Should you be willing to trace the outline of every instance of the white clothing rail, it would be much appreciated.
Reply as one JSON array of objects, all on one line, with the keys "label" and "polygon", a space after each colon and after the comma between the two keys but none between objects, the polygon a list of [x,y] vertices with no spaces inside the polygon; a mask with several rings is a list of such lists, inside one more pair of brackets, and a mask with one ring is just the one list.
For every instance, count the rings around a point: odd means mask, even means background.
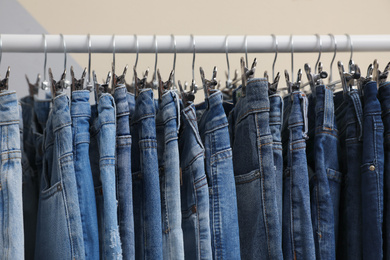
[{"label": "white clothing rail", "polygon": [[[40,53],[44,52],[44,39],[43,35],[37,34],[26,34],[22,35],[14,34],[1,34],[2,50],[5,53],[9,52],[18,53]],[[293,35],[293,44],[291,44],[291,36],[287,35],[278,35],[276,37],[278,44],[278,52],[283,53],[290,53],[293,45],[293,53],[306,52],[318,52],[320,46],[318,38],[314,35]],[[390,51],[390,35],[350,35],[351,40],[354,52],[361,52]],[[219,36],[194,36],[195,42],[196,53],[226,53],[226,35]],[[248,53],[275,53],[275,43],[272,36],[264,36],[248,35],[246,39]],[[64,35],[66,45],[67,53],[88,53],[88,35]],[[113,35],[91,35],[91,53],[113,53]],[[115,53],[136,53],[137,49],[136,39],[135,35],[115,35]],[[245,53],[245,36],[238,36],[232,35],[228,37],[228,53]],[[169,35],[157,35],[158,53],[174,53],[174,43],[173,36]],[[139,53],[155,53],[155,39],[153,35],[140,35],[138,37],[139,49]],[[60,35],[46,35],[47,47],[47,53],[64,53],[63,42]],[[175,36],[177,53],[193,53],[193,38],[189,35],[185,36]],[[337,42],[337,52],[350,52],[351,46],[347,35],[334,35]],[[331,36],[327,35],[319,35],[322,42],[322,52],[334,52],[334,45]]]}]

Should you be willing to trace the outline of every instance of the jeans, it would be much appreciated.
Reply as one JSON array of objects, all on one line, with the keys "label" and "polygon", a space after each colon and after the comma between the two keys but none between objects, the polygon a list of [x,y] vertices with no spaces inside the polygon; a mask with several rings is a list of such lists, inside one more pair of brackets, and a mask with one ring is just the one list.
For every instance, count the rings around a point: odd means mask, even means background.
[{"label": "jeans", "polygon": [[384,203],[383,226],[383,239],[384,259],[390,259],[390,82],[386,82],[381,84],[378,93],[378,97],[380,101],[382,109],[382,118],[385,132],[384,137],[384,154],[385,158],[384,171]]},{"label": "jeans", "polygon": [[229,137],[228,121],[223,108],[222,95],[221,91],[215,91],[206,99],[204,103],[196,107],[197,113],[199,132],[205,148],[205,166],[207,179],[209,190],[210,216],[211,243],[213,252],[213,259],[240,259],[240,245],[237,207],[236,190],[234,176],[232,154]]},{"label": "jeans", "polygon": [[309,168],[309,177],[311,208],[311,214],[316,252],[317,259],[336,259],[336,244],[338,233],[338,224],[340,192],[340,186],[342,178],[340,171],[339,159],[340,153],[340,146],[336,124],[333,96],[333,91],[324,85],[316,86],[316,92],[310,97],[309,101],[314,103],[314,109],[310,110],[309,117],[314,117],[314,127],[311,129],[315,136],[309,137],[314,141],[312,146],[308,146],[307,151],[312,157],[307,160],[313,159],[314,163]]},{"label": "jeans", "polygon": [[115,86],[115,91],[114,95],[116,106],[117,127],[116,132],[116,154],[117,158],[116,163],[116,183],[117,191],[118,209],[119,231],[121,240],[124,259],[135,259],[134,236],[133,200],[131,165],[131,143],[132,141],[130,133],[129,114],[130,114],[129,105],[127,99],[127,91],[125,85]]},{"label": "jeans", "polygon": [[246,95],[239,98],[229,116],[229,123],[231,143],[233,151],[233,162],[236,187],[241,254],[241,259],[283,259],[282,248],[282,235],[280,223],[276,192],[275,167],[273,157],[273,137],[269,125],[269,113],[270,105],[268,95],[268,83],[266,79],[262,78],[248,80],[246,88]]},{"label": "jeans", "polygon": [[283,192],[283,158],[282,151],[281,132],[281,128],[283,120],[283,100],[280,95],[274,94],[269,96],[270,107],[269,122],[269,127],[273,138],[273,142],[272,146],[274,163],[275,168],[276,190],[276,199],[278,211],[279,219],[279,224],[281,228],[282,224]]},{"label": "jeans", "polygon": [[173,91],[168,91],[163,94],[159,103],[159,110],[156,116],[157,146],[160,176],[160,181],[162,217],[163,253],[163,259],[184,259],[184,247],[182,225],[180,193],[180,170],[178,140],[178,131],[180,127],[180,105],[178,95]]},{"label": "jeans", "polygon": [[184,238],[184,245],[185,259],[212,259],[211,238],[209,212],[209,191],[207,185],[207,179],[204,168],[204,148],[198,130],[195,110],[195,106],[192,104],[181,110],[182,121],[179,139],[180,162],[181,170],[181,198],[182,222],[182,226]]},{"label": "jeans", "polygon": [[65,94],[61,94],[53,99],[53,105],[48,119],[44,136],[44,146],[43,169],[41,179],[41,188],[39,200],[35,255],[35,259],[85,259],[84,244],[82,234],[82,225],[81,221],[73,157],[72,140],[71,119],[69,109],[69,99]]},{"label": "jeans", "polygon": [[311,218],[310,205],[310,196],[308,172],[306,153],[306,136],[308,124],[307,119],[307,97],[301,92],[294,92],[285,97],[284,118],[282,134],[285,155],[283,187],[283,254],[285,259],[315,259],[315,248]]},{"label": "jeans", "polygon": [[85,255],[85,259],[99,259],[99,241],[97,215],[96,202],[93,181],[89,156],[89,151],[90,135],[89,131],[90,127],[89,121],[91,116],[91,110],[89,100],[90,92],[87,90],[80,90],[78,91],[73,91],[71,97],[71,110],[70,110],[72,122],[73,146],[73,154],[79,204],[83,232],[82,235],[84,243]]},{"label": "jeans", "polygon": [[362,233],[363,259],[382,259],[383,255],[382,247],[383,245],[382,231],[383,217],[383,180],[384,158],[384,147],[383,143],[384,127],[381,116],[381,107],[377,97],[377,82],[371,81],[364,86],[363,141],[363,147],[361,171],[362,181]]},{"label": "jeans", "polygon": [[162,238],[161,211],[161,204],[158,165],[157,148],[155,117],[155,107],[153,97],[153,93],[151,89],[144,89],[139,94],[135,101],[135,111],[131,121],[131,134],[133,139],[132,152],[131,150],[132,158],[133,189],[135,240],[135,259],[163,259]]},{"label": "jeans", "polygon": [[363,130],[362,126],[363,120],[363,113],[362,106],[358,92],[355,89],[345,94],[342,92],[336,93],[334,98],[336,110],[335,112],[337,125],[339,129],[339,133],[341,146],[341,171],[344,175],[341,192],[340,209],[339,219],[340,225],[337,252],[337,258],[344,259],[362,259],[362,239],[361,235],[362,225],[361,219],[362,215],[361,200],[361,174],[360,167],[362,160],[362,136]]},{"label": "jeans", "polygon": [[18,102],[15,91],[4,91],[0,93],[0,130],[2,142],[0,146],[2,159],[1,161],[0,184],[0,259],[24,259],[24,242],[22,192],[22,169],[21,164],[20,135],[19,122],[20,118]]}]

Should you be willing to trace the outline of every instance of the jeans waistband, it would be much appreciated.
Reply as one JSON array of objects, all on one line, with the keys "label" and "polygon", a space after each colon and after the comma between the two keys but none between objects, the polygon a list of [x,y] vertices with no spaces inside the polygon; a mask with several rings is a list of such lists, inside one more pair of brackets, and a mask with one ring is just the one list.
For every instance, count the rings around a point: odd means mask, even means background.
[{"label": "jeans waistband", "polygon": [[132,121],[131,123],[134,124],[141,120],[146,118],[155,117],[156,110],[155,109],[155,103],[153,97],[153,91],[150,89],[145,89],[141,90],[138,96],[135,101],[136,103],[136,107]]},{"label": "jeans waistband", "polygon": [[118,117],[131,114],[130,113],[129,108],[129,104],[127,98],[127,89],[125,85],[123,84],[122,84],[115,87],[114,97],[116,105],[117,118]]},{"label": "jeans waistband", "polygon": [[[335,128],[335,117],[333,95],[333,91],[328,87],[324,85],[321,85],[316,87],[316,114],[323,112],[321,125],[323,130],[334,130]],[[319,124],[317,127],[320,126]]]},{"label": "jeans waistband", "polygon": [[78,91],[73,91],[71,96],[72,100],[71,107],[71,116],[74,117],[88,117],[88,119],[91,115],[91,109],[89,101],[90,96],[90,92],[87,90],[76,90]]},{"label": "jeans waistband", "polygon": [[113,98],[110,94],[107,93],[103,93],[99,98],[97,106],[98,107],[94,106],[92,107],[91,120],[91,125],[92,127],[91,131],[91,135],[93,135],[97,133],[103,125],[108,124],[116,124],[115,111],[115,104]]},{"label": "jeans waistband", "polygon": [[19,117],[18,102],[15,91],[5,91],[0,93],[0,125],[19,124]]}]

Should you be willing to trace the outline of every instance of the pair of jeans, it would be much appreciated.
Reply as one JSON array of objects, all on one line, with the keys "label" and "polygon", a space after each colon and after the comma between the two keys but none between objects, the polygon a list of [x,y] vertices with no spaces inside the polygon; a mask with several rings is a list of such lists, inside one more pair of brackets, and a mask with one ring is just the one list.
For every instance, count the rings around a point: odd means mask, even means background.
[{"label": "pair of jeans", "polygon": [[89,121],[91,116],[91,110],[89,102],[90,92],[87,90],[78,90],[71,93],[71,109],[70,109],[72,124],[73,146],[73,154],[78,196],[82,227],[83,232],[82,235],[84,243],[85,255],[86,259],[99,259],[99,237],[95,194],[92,174],[89,156],[90,135],[89,131],[90,127]]},{"label": "pair of jeans", "polygon": [[118,206],[118,211],[119,231],[122,245],[123,257],[125,259],[134,259],[135,255],[134,240],[134,229],[133,206],[133,193],[132,186],[131,163],[131,145],[132,141],[130,133],[129,114],[130,114],[129,105],[127,99],[127,91],[125,85],[119,85],[115,87],[114,97],[116,105],[116,116],[117,120],[116,131],[116,154],[117,158],[116,163],[116,182]]},{"label": "pair of jeans", "polygon": [[90,160],[95,190],[99,232],[99,241],[100,255],[102,259],[122,259],[122,251],[118,224],[115,172],[115,165],[116,161],[115,154],[116,128],[116,109],[113,97],[110,94],[104,93],[98,97],[97,105],[91,106],[90,155]]},{"label": "pair of jeans", "polygon": [[287,259],[315,259],[315,244],[314,242],[310,208],[310,195],[308,169],[306,155],[306,138],[308,125],[307,114],[307,99],[306,94],[296,91],[285,97],[284,104],[285,104],[283,118],[284,118],[282,134],[284,149],[284,160],[283,199],[283,256]]},{"label": "pair of jeans", "polygon": [[384,175],[384,181],[384,201],[383,224],[383,249],[384,259],[388,259],[390,256],[390,82],[385,82],[380,85],[378,92],[378,97],[380,101],[382,110],[382,119],[384,126],[385,133],[384,134]]},{"label": "pair of jeans", "polygon": [[20,116],[18,102],[15,91],[4,91],[0,93],[0,132],[2,141],[0,146],[1,152],[0,191],[0,259],[24,259],[24,242],[22,192],[22,168],[21,163],[20,136],[19,121]]},{"label": "pair of jeans", "polygon": [[364,94],[363,98],[364,102],[363,117],[363,147],[361,171],[362,181],[362,233],[363,259],[382,259],[383,255],[383,240],[382,235],[383,213],[383,180],[384,158],[384,145],[383,141],[384,127],[381,116],[381,106],[377,96],[378,93],[376,81],[371,81],[364,86]]},{"label": "pair of jeans", "polygon": [[228,123],[223,106],[222,97],[222,93],[218,90],[208,96],[203,104],[198,105],[196,109],[199,131],[205,150],[205,168],[209,190],[211,242],[213,253],[213,259],[240,259],[240,245],[237,206],[236,191],[233,167],[232,150],[230,145]]},{"label": "pair of jeans", "polygon": [[281,130],[283,119],[283,100],[279,94],[273,94],[269,96],[270,107],[269,116],[269,125],[271,133],[273,138],[273,142],[272,146],[275,171],[276,195],[280,226],[282,228],[282,224],[283,192],[283,155],[282,151]]},{"label": "pair of jeans", "polygon": [[155,105],[153,97],[153,93],[151,89],[142,89],[135,101],[135,109],[133,117],[131,119],[131,133],[133,140],[131,153],[132,157],[133,192],[134,214],[135,242],[135,259],[163,259],[162,238],[161,211],[161,204],[158,165],[157,147],[155,117]]},{"label": "pair of jeans", "polygon": [[336,248],[338,232],[338,224],[340,192],[340,188],[342,177],[340,170],[339,156],[341,151],[336,123],[333,95],[333,91],[328,86],[320,85],[315,88],[315,92],[309,97],[309,121],[314,121],[314,125],[309,124],[310,133],[309,137],[312,142],[307,142],[307,150],[309,169],[309,177],[311,213],[316,256],[319,259],[336,259]]},{"label": "pair of jeans", "polygon": [[179,98],[175,91],[170,90],[163,94],[159,103],[159,110],[156,116],[157,147],[160,176],[161,202],[162,216],[163,259],[184,259],[184,246],[182,226],[181,206],[180,195],[180,169],[178,139],[178,131],[180,127],[180,107]]},{"label": "pair of jeans", "polygon": [[182,123],[179,138],[180,163],[181,171],[181,199],[182,221],[182,226],[184,238],[184,245],[185,259],[212,259],[211,236],[210,228],[209,193],[204,165],[204,148],[199,134],[195,108],[194,104],[190,104],[186,108],[182,109],[181,114]]},{"label": "pair of jeans", "polygon": [[[239,97],[234,109],[230,112],[229,119],[229,129],[231,141],[231,146],[233,150],[233,160],[238,211],[238,215],[241,259],[283,259],[282,248],[282,236],[276,192],[276,186],[275,167],[273,157],[273,137],[269,125],[269,117],[270,105],[268,95],[268,82],[265,78],[249,79],[246,88],[246,95]],[[241,87],[236,91],[242,91]]]},{"label": "pair of jeans", "polygon": [[85,259],[84,245],[82,233],[82,227],[75,174],[72,145],[72,139],[71,118],[69,108],[69,98],[63,93],[53,99],[53,103],[47,123],[44,135],[44,146],[43,169],[41,179],[41,189],[39,199],[35,255],[35,259]]}]

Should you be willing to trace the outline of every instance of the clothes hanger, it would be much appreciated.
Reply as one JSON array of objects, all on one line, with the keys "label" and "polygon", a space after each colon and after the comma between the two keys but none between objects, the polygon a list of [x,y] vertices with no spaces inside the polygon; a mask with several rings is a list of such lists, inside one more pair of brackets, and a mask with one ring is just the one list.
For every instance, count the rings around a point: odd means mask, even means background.
[{"label": "clothes hanger", "polygon": [[105,81],[103,79],[103,84],[100,84],[98,83],[95,71],[93,71],[93,82],[94,88],[96,95],[95,93],[96,98],[100,97],[102,93],[109,93],[109,84],[111,80],[111,71],[108,72],[107,77]]},{"label": "clothes hanger", "polygon": [[[133,70],[134,76],[133,74],[133,79],[134,93],[136,98],[138,97],[140,90],[148,87],[147,79],[149,72],[149,68],[147,69],[143,75],[143,78],[138,78],[136,70],[136,68],[138,61],[139,45],[137,36],[134,37],[136,37],[137,53],[135,65],[134,64]],[[156,47],[156,53],[157,51],[157,46]],[[157,45],[157,40],[156,39],[156,43]],[[157,64],[157,59],[156,62]]]},{"label": "clothes hanger", "polygon": [[[39,91],[40,79],[41,77],[39,73],[38,72],[36,82],[34,84],[30,83],[28,76],[25,73],[25,77],[28,84],[29,92],[29,96],[31,97],[35,97],[33,96],[38,95]],[[0,36],[0,50],[2,49],[1,34]],[[1,52],[3,51],[0,51],[0,64],[1,62]]]},{"label": "clothes hanger", "polygon": [[158,54],[158,43],[156,35],[154,35],[155,53],[155,60],[153,76],[152,81],[146,84],[147,87],[151,89],[158,89],[158,87],[157,72]]},{"label": "clothes hanger", "polygon": [[251,69],[248,69],[245,65],[244,59],[243,56],[240,60],[241,67],[241,71],[242,89],[242,96],[245,96],[246,94],[246,87],[248,79],[253,78],[255,73],[257,63],[257,59],[255,58],[252,64]]},{"label": "clothes hanger", "polygon": [[171,89],[172,85],[172,78],[174,74],[174,70],[172,70],[167,81],[165,82],[162,81],[161,75],[159,71],[159,69],[157,69],[158,82],[159,86],[158,89],[158,93],[159,97],[158,98],[159,102],[161,102],[162,95],[167,91]]},{"label": "clothes hanger", "polygon": [[268,89],[269,95],[272,95],[276,93],[277,91],[278,84],[280,79],[280,73],[278,72],[276,77],[274,76],[274,72],[275,64],[277,59],[278,53],[278,42],[276,36],[273,34],[271,34],[275,47],[275,54],[272,66],[272,78],[274,79],[273,83],[270,83],[268,78],[268,74],[266,70],[264,73],[264,78],[266,78],[268,83]]},{"label": "clothes hanger", "polygon": [[115,65],[116,59],[115,61],[116,48],[115,33],[113,36],[113,53],[112,72],[112,78],[111,93],[113,96],[115,88],[121,85],[125,84],[125,78],[128,67],[128,65],[126,65],[122,74],[123,75],[119,75],[119,76],[115,74]]},{"label": "clothes hanger", "polygon": [[81,77],[78,81],[75,77],[73,66],[71,66],[70,70],[72,82],[71,87],[71,94],[73,91],[82,90],[84,89],[84,84],[86,73],[86,69],[85,67],[82,73]]},{"label": "clothes hanger", "polygon": [[333,34],[328,34],[331,38],[332,42],[334,46],[334,52],[330,65],[330,71],[328,79],[328,83],[327,86],[330,87],[333,91],[333,93],[336,89],[336,85],[341,83],[341,80],[332,81],[333,79],[332,74],[333,76],[333,65],[335,58],[337,54],[337,41]]},{"label": "clothes hanger", "polygon": [[205,75],[204,71],[202,67],[200,67],[200,73],[202,81],[204,93],[205,99],[207,101],[209,97],[210,92],[215,89],[215,87],[218,83],[216,79],[217,72],[217,68],[215,65],[214,67],[211,80],[207,80],[205,77]]},{"label": "clothes hanger", "polygon": [[61,83],[65,80],[66,74],[66,68],[64,71],[61,76],[61,77],[59,81],[55,81],[53,75],[51,68],[49,68],[49,76],[51,83],[52,100],[56,97],[62,93],[63,93],[63,85],[65,84]]},{"label": "clothes hanger", "polygon": [[[61,37],[63,42],[64,56],[64,71],[66,71],[67,67],[67,53],[66,42],[64,37],[63,34],[60,34]],[[67,89],[71,84],[69,80],[66,79],[66,76],[65,79],[61,81],[62,87],[63,89]]]},{"label": "clothes hanger", "polygon": [[294,64],[293,60],[294,50],[293,39],[293,35],[290,36],[291,54],[291,70],[292,72],[291,77],[291,82],[289,74],[287,70],[284,71],[286,81],[287,89],[288,93],[290,94],[294,92],[294,91],[298,91],[300,90],[302,74],[302,70],[300,68],[298,71],[297,76],[297,80],[295,83],[293,78],[294,72]]},{"label": "clothes hanger", "polygon": [[387,79],[389,72],[390,66],[390,62],[387,64],[383,72],[382,73],[379,69],[379,66],[376,59],[374,61],[374,66],[372,74],[373,76],[373,80],[375,80],[376,81],[378,85],[378,90],[387,80]]},{"label": "clothes hanger", "polygon": [[49,81],[48,83],[46,75],[47,63],[47,44],[46,35],[44,34],[42,34],[44,42],[44,79],[42,83],[41,84],[41,89],[43,90],[47,90],[49,87]]},{"label": "clothes hanger", "polygon": [[[7,71],[5,77],[5,78],[0,81],[0,91],[3,91],[8,90],[8,85],[10,70],[10,66],[8,66]],[[0,64],[1,66],[2,54],[2,44],[1,33],[0,35]]]},{"label": "clothes hanger", "polygon": [[171,72],[172,76],[172,83],[171,85],[173,90],[175,91],[179,90],[177,88],[175,77],[176,72],[175,74],[176,61],[177,51],[176,40],[175,35],[171,34],[171,37],[173,41],[174,51],[173,67]]},{"label": "clothes hanger", "polygon": [[[134,63],[133,69],[135,69],[137,68],[139,53],[139,44],[138,37],[135,33],[134,35],[136,47],[136,56],[135,65]],[[130,84],[125,83],[128,92],[131,93],[135,94],[135,78],[133,74],[132,83]]]},{"label": "clothes hanger", "polygon": [[186,107],[192,104],[195,99],[195,94],[197,90],[198,87],[195,82],[194,75],[195,60],[196,54],[196,46],[195,39],[193,35],[191,35],[193,46],[193,51],[192,70],[192,82],[190,88],[191,89],[187,92],[186,93],[187,86],[187,82],[185,82],[184,86],[184,90],[180,81],[178,81],[179,88],[180,92],[180,96],[183,102],[184,106],[185,107]]}]

